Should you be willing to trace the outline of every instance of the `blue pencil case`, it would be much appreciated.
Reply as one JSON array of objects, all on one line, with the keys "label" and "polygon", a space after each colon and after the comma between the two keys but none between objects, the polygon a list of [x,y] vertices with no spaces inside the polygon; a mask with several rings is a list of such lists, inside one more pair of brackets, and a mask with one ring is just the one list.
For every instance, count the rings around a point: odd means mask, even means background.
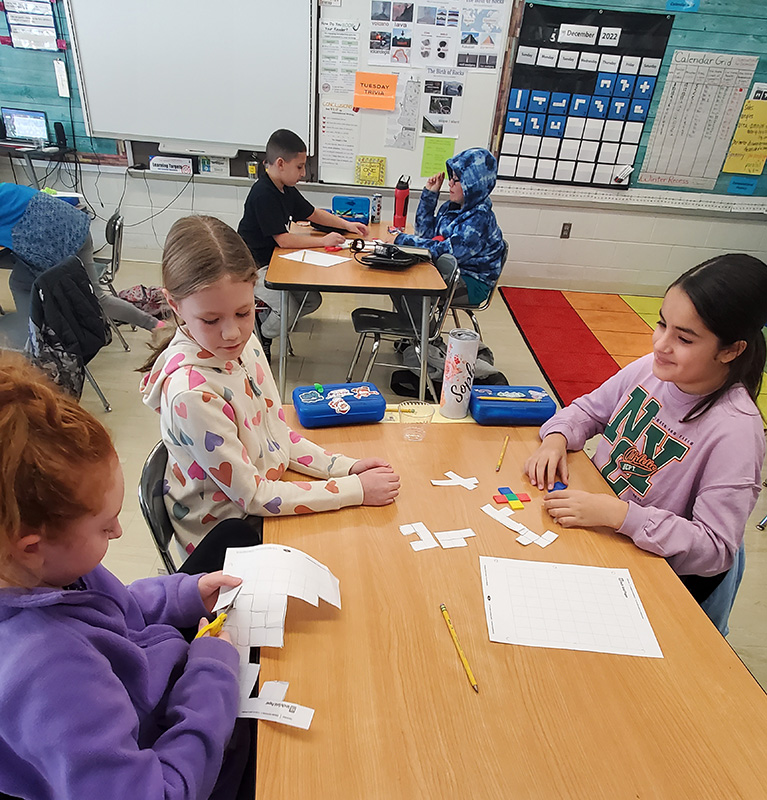
[{"label": "blue pencil case", "polygon": [[349,221],[362,223],[368,225],[370,218],[370,197],[344,196],[334,196],[332,199],[332,213]]},{"label": "blue pencil case", "polygon": [[367,382],[358,382],[296,387],[292,393],[292,399],[301,425],[306,428],[326,427],[374,422],[379,422],[385,415],[386,401],[374,384]]},{"label": "blue pencil case", "polygon": [[474,420],[481,425],[541,425],[556,413],[556,404],[544,389],[534,386],[476,386],[472,388],[469,409]]}]

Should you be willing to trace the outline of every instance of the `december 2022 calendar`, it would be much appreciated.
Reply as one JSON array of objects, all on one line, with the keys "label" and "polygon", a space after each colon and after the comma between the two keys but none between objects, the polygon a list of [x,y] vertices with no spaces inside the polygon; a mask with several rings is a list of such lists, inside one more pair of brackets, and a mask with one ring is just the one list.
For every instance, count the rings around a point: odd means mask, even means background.
[{"label": "december 2022 calendar", "polygon": [[562,8],[530,4],[525,7],[509,94],[498,172],[500,178],[540,182],[628,188],[674,18],[672,15]]}]

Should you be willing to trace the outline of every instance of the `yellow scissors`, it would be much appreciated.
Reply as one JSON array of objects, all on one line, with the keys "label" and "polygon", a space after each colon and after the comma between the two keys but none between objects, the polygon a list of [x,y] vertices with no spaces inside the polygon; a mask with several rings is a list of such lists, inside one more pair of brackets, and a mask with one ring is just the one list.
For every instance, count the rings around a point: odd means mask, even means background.
[{"label": "yellow scissors", "polygon": [[208,635],[215,637],[220,633],[227,618],[227,614],[231,611],[239,594],[242,584],[240,584],[235,590],[230,600],[226,606],[222,608],[217,617],[211,622],[206,625],[196,634],[195,639]]}]

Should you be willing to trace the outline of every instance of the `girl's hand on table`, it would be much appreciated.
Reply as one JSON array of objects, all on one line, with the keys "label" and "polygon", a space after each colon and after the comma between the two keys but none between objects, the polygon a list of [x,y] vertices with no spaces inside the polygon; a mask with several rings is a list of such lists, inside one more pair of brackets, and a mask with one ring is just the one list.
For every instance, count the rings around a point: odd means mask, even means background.
[{"label": "girl's hand on table", "polygon": [[531,483],[541,490],[552,490],[555,482],[559,479],[565,484],[569,484],[567,462],[567,440],[561,433],[553,433],[546,436],[537,450],[525,462],[524,471]]},{"label": "girl's hand on table", "polygon": [[545,494],[544,499],[544,507],[553,520],[564,527],[592,527],[605,526],[618,530],[624,522],[628,509],[628,503],[610,495],[593,493],[577,490],[565,489]]},{"label": "girl's hand on table", "polygon": [[363,458],[365,459],[360,459],[353,464],[349,471],[349,474],[355,474],[359,475],[368,470],[380,467],[391,469],[391,465],[383,459],[377,458]]},{"label": "girl's hand on table", "polygon": [[392,503],[398,494],[400,487],[400,478],[391,467],[378,466],[364,471],[359,476],[363,489],[363,505],[374,506],[380,506]]}]

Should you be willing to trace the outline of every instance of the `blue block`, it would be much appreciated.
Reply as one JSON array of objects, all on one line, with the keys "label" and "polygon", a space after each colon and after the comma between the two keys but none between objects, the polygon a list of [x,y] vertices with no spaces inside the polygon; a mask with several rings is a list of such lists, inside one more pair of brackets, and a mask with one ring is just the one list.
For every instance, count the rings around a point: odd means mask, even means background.
[{"label": "blue block", "polygon": [[649,100],[631,99],[629,110],[627,117],[628,121],[639,121],[643,122],[646,120],[650,102]]},{"label": "blue block", "polygon": [[548,110],[550,94],[548,91],[535,90],[531,90],[529,99],[528,110],[531,112],[544,113]]},{"label": "blue block", "polygon": [[512,88],[510,91],[508,106],[508,110],[511,111],[523,112],[527,110],[529,95],[529,90]]},{"label": "blue block", "polygon": [[524,133],[528,135],[543,135],[545,127],[545,115],[539,114],[528,114],[525,126]]},{"label": "blue block", "polygon": [[525,126],[526,116],[524,113],[511,112],[507,114],[505,130],[506,133],[515,133],[522,134]]},{"label": "blue block", "polygon": [[606,97],[593,96],[591,99],[588,112],[588,117],[593,118],[606,119],[610,103],[610,98]]},{"label": "blue block", "polygon": [[608,115],[608,119],[615,120],[624,120],[628,112],[631,100],[626,98],[614,98],[611,100]]},{"label": "blue block", "polygon": [[553,114],[559,114],[566,115],[570,101],[570,93],[552,92],[549,105],[549,112]]},{"label": "blue block", "polygon": [[565,116],[551,115],[547,117],[546,128],[546,136],[561,138],[563,137],[565,128],[566,120]]},{"label": "blue block", "polygon": [[588,110],[591,99],[590,95],[573,94],[571,99],[569,112],[570,116],[582,117],[586,117],[588,113]]},{"label": "blue block", "polygon": [[627,98],[632,96],[635,83],[635,75],[619,74],[616,79],[615,86],[613,93],[613,97],[623,97]]},{"label": "blue block", "polygon": [[633,94],[634,98],[645,99],[650,99],[653,93],[655,87],[656,79],[655,77],[651,77],[639,76],[636,81]]},{"label": "blue block", "polygon": [[611,73],[604,73],[600,72],[598,74],[594,92],[595,95],[606,96],[612,96],[615,87],[616,75]]},{"label": "blue block", "polygon": [[557,491],[566,489],[568,487],[563,483],[559,481],[558,481],[554,483],[553,490],[551,491]]}]

